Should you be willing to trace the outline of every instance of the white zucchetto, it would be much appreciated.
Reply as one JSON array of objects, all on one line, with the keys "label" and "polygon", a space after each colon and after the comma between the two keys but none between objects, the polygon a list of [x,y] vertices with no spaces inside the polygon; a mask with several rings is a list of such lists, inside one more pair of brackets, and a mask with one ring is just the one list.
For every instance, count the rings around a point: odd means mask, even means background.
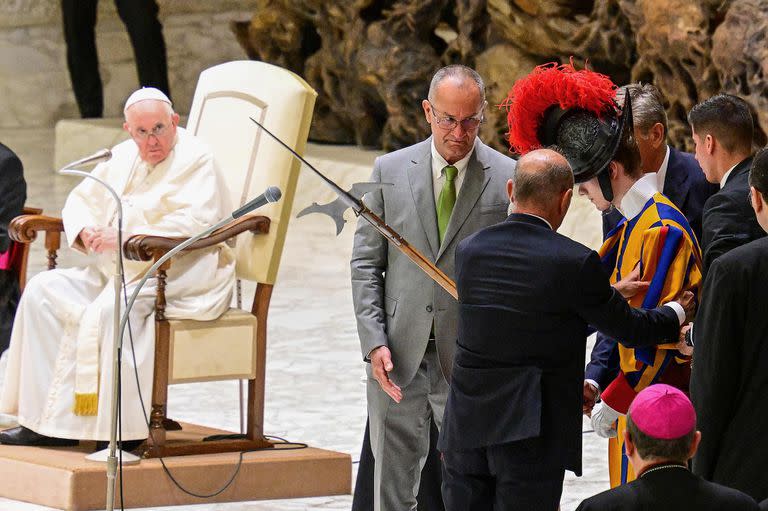
[{"label": "white zucchetto", "polygon": [[152,87],[144,87],[137,90],[130,95],[125,104],[124,108],[124,112],[130,107],[136,103],[146,100],[155,100],[164,102],[172,105],[170,100],[163,92],[156,88]]}]

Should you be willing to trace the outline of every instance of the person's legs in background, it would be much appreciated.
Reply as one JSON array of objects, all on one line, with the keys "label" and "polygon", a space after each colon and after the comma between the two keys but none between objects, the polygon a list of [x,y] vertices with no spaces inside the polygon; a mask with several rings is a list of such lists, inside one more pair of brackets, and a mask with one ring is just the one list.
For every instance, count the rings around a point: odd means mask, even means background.
[{"label": "person's legs in background", "polygon": [[115,0],[118,13],[126,27],[133,47],[138,73],[139,82],[142,87],[156,87],[170,97],[168,78],[166,48],[161,25],[158,18],[159,9],[156,0]]},{"label": "person's legs in background", "polygon": [[64,34],[67,50],[67,62],[73,89],[80,113],[83,118],[101,117],[103,112],[103,95],[95,39],[95,29],[97,14],[97,0],[61,0]]}]

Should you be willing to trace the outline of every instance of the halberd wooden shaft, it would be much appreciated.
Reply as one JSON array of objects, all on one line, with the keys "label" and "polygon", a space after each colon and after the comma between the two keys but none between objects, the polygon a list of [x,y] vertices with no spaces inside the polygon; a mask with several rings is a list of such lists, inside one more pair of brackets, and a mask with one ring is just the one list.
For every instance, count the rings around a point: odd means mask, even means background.
[{"label": "halberd wooden shaft", "polygon": [[441,270],[418,250],[410,245],[402,236],[389,226],[378,216],[362,204],[362,209],[357,213],[366,220],[401,251],[405,255],[418,266],[433,280],[450,294],[454,299],[458,299],[455,282],[451,279]]}]

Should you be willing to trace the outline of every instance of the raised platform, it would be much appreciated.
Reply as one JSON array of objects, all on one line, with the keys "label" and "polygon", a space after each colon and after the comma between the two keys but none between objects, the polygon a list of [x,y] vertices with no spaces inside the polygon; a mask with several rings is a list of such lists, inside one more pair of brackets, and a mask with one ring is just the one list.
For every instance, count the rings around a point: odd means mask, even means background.
[{"label": "raised platform", "polygon": [[[310,447],[293,450],[282,448],[278,445],[274,449],[245,453],[235,480],[223,493],[208,499],[193,497],[180,490],[167,475],[158,459],[142,460],[140,464],[123,467],[125,508],[166,506],[349,494],[351,490],[351,457],[347,454]],[[8,498],[71,511],[104,509],[106,497],[106,464],[87,461],[84,456],[93,450],[93,442],[88,442],[77,448],[51,448],[0,446],[0,496]],[[213,493],[226,484],[237,468],[240,457],[239,453],[220,454],[166,458],[165,463],[175,479],[190,492],[201,494]],[[223,431],[184,424],[184,432],[169,432],[169,441],[202,437]],[[115,507],[120,505],[118,489]]]}]

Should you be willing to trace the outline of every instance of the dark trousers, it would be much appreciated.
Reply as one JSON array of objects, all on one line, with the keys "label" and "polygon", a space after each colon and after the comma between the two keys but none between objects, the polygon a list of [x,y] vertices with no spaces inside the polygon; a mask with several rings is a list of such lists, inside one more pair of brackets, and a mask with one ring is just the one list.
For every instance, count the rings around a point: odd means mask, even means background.
[{"label": "dark trousers", "polygon": [[[103,93],[95,41],[95,28],[97,16],[97,0],[61,0],[65,39],[67,46],[67,61],[73,88],[82,118],[101,117],[103,112]],[[118,13],[128,32],[134,51],[140,85],[155,87],[169,94],[165,41],[162,34],[162,26],[158,19],[158,6],[155,0],[115,0]]]},{"label": "dark trousers", "polygon": [[542,462],[541,438],[535,438],[511,443],[461,451],[448,451],[443,453],[443,481],[442,490],[446,511],[556,511],[559,505],[563,484],[564,470]]},{"label": "dark trousers", "polygon": [[[419,511],[445,511],[441,495],[441,465],[440,456],[436,449],[438,430],[435,422],[431,420],[430,439],[430,448],[426,462],[422,470],[420,485],[417,498]],[[366,426],[360,457],[351,511],[372,511],[374,507],[373,501],[374,459],[371,447],[368,422]]]}]

